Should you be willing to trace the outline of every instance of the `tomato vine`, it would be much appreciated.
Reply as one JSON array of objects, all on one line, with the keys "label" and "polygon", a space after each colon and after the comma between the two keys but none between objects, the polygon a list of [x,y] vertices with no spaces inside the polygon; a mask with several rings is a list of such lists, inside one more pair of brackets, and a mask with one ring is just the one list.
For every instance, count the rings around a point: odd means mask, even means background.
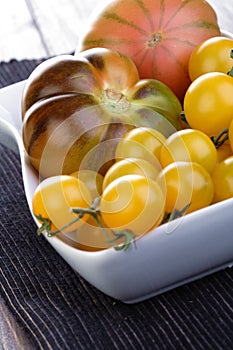
[{"label": "tomato vine", "polygon": [[[56,230],[51,229],[52,224],[51,219],[45,218],[41,215],[36,215],[37,219],[41,222],[41,226],[37,230],[37,234],[40,235],[45,231],[48,237],[52,237],[62,232],[69,227],[82,218],[85,214],[91,215],[98,225],[105,236],[107,241],[112,244],[115,250],[128,250],[128,249],[133,241],[135,244],[135,236],[132,231],[127,229],[119,231],[111,230],[111,232],[115,237],[114,239],[110,238],[108,233],[102,222],[101,217],[101,213],[99,209],[99,203],[101,197],[97,197],[88,208],[79,208],[81,207],[71,208],[72,213],[78,214],[77,217],[65,225],[61,228]],[[123,238],[124,242],[118,245],[118,241]]]}]

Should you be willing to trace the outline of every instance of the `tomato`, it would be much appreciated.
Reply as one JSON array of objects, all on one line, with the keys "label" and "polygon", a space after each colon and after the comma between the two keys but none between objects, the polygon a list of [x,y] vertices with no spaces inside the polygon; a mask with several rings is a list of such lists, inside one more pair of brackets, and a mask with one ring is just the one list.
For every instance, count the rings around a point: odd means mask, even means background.
[{"label": "tomato", "polygon": [[218,162],[219,163],[230,156],[233,155],[233,151],[229,142],[230,141],[225,141],[221,146],[217,148]]},{"label": "tomato", "polygon": [[233,47],[233,40],[222,36],[217,36],[208,39],[203,42],[196,47],[192,53],[189,62],[189,74],[191,81],[195,80],[199,76],[209,72],[217,72],[228,73],[233,65],[233,61],[230,55],[231,50]]},{"label": "tomato", "polygon": [[115,49],[133,59],[139,71],[140,77],[145,78],[155,78],[162,81],[172,89],[178,97],[182,100],[186,89],[190,82],[188,74],[188,61],[194,47],[204,40],[213,36],[220,35],[220,30],[217,21],[217,15],[207,1],[199,0],[184,1],[180,0],[142,0],[138,1],[132,0],[114,0],[106,3],[100,11],[95,11],[89,23],[87,31],[79,42],[77,52],[93,47],[100,46]]},{"label": "tomato", "polygon": [[94,171],[87,169],[83,169],[70,174],[73,176],[85,183],[85,184],[89,190],[93,199],[101,195],[102,191],[103,177],[102,175]]},{"label": "tomato", "polygon": [[103,190],[114,180],[117,178],[125,175],[136,174],[140,175],[156,180],[157,177],[159,173],[159,170],[151,164],[151,163],[144,159],[131,158],[127,158],[119,161],[113,164],[108,170],[104,177],[103,184]]},{"label": "tomato", "polygon": [[137,236],[147,233],[152,227],[158,226],[164,216],[165,199],[164,195],[159,185],[153,180],[140,175],[132,174],[120,177],[116,179],[107,186],[103,192],[100,204],[100,209],[103,220],[107,226],[115,230],[130,230]]},{"label": "tomato", "polygon": [[210,136],[217,136],[223,129],[228,128],[232,119],[233,111],[233,78],[227,74],[215,72],[211,72],[203,75],[194,80],[189,87],[186,92],[184,100],[184,113],[187,121],[191,128],[200,130]]},{"label": "tomato", "polygon": [[101,155],[102,163],[108,162],[115,150],[114,140],[119,138],[129,130],[137,126],[148,126],[154,128],[160,128],[165,132],[180,128],[179,117],[181,110],[181,103],[173,92],[162,82],[152,79],[140,79],[136,66],[131,59],[119,52],[102,48],[95,48],[72,55],[62,55],[48,59],[35,68],[27,80],[23,91],[22,108],[23,129],[22,134],[25,149],[33,166],[44,177],[62,174],[70,174],[80,169],[80,165],[85,157],[92,151],[91,169],[96,171],[100,170],[93,165],[100,160],[99,154],[92,152],[95,147],[108,140],[112,141]]},{"label": "tomato", "polygon": [[32,207],[34,215],[38,217],[40,214],[45,219],[49,219],[55,227],[63,232],[70,232],[78,228],[88,217],[88,215],[84,215],[80,220],[63,230],[62,228],[73,220],[77,218],[77,214],[73,213],[69,210],[73,207],[79,207],[86,208],[90,206],[92,200],[90,192],[84,183],[78,179],[72,176],[60,175],[62,176],[54,176],[46,179],[41,182],[36,189],[32,201]]},{"label": "tomato", "polygon": [[233,153],[233,118],[230,124],[228,133],[230,145]]},{"label": "tomato", "polygon": [[116,161],[118,161],[122,159],[131,158],[136,158],[145,160],[151,163],[155,168],[159,169],[162,167],[161,166],[157,157],[147,148],[142,143],[132,140],[127,140],[129,139],[122,137],[119,141],[116,148],[115,155]]},{"label": "tomato", "polygon": [[165,143],[161,149],[160,158],[160,162],[163,168],[164,167],[171,163],[178,161],[185,161],[196,162],[202,165],[207,171],[211,173],[214,169],[217,161],[217,152],[213,142],[207,135],[202,132],[198,130],[189,129],[185,129],[177,132],[168,137]]},{"label": "tomato", "polygon": [[213,182],[210,175],[203,166],[197,163],[189,162],[177,162],[167,165],[161,172],[158,177],[157,181],[166,194],[166,212],[171,213],[175,210],[182,211],[185,207],[189,206],[185,213],[189,213],[207,206],[211,203],[213,196]]},{"label": "tomato", "polygon": [[135,128],[131,130],[128,132],[123,136],[124,140],[129,140],[137,142],[141,144],[152,153],[155,157],[159,158],[161,146],[165,143],[166,139],[164,135],[160,132],[157,130],[147,127],[138,127],[140,128]]},{"label": "tomato", "polygon": [[214,185],[214,202],[217,202],[233,197],[233,156],[231,156],[220,162],[220,163],[216,168],[213,173],[212,177]]},{"label": "tomato", "polygon": [[[116,238],[112,232],[110,228],[105,228],[105,232],[97,225],[93,223],[95,222],[91,216],[87,221],[80,226],[76,232],[75,239],[79,244],[79,249],[80,249],[88,251],[95,251],[104,249],[109,248],[113,246],[113,243],[109,240]],[[122,236],[122,240],[117,240],[117,244],[123,243],[124,240]]]}]

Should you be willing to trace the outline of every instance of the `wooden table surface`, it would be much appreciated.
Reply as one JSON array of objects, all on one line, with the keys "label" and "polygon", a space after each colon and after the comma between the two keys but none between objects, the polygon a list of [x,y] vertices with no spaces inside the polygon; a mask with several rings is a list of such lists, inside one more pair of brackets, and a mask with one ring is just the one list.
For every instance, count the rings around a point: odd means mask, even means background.
[{"label": "wooden table surface", "polygon": [[[88,0],[84,1],[78,0],[6,0],[0,12],[0,62],[4,61],[8,62],[12,59],[37,58],[45,58],[52,55],[67,53],[74,51],[82,31],[87,22],[88,17],[99,2],[98,0]],[[33,349],[32,344],[9,312],[2,299],[0,302],[0,350],[4,350]],[[220,26],[223,30],[229,31],[233,33],[233,5],[232,0],[209,0],[208,2],[213,6],[217,13]]]},{"label": "wooden table surface", "polygon": [[[87,20],[92,11],[100,1],[96,0],[16,0],[8,0],[4,3],[4,7],[0,12],[0,61],[7,61],[13,58],[19,59],[28,58],[40,58],[74,51],[82,31],[86,27]],[[103,0],[106,2],[110,0]]]}]

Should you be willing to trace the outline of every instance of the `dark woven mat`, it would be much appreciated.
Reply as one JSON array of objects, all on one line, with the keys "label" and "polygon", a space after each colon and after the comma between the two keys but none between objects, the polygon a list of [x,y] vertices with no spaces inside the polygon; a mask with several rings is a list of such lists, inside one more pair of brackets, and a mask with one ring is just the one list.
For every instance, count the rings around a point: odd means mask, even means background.
[{"label": "dark woven mat", "polygon": [[[77,275],[71,269],[53,249],[45,239],[36,235],[36,228],[28,209],[23,189],[19,156],[0,144],[0,257],[1,261],[0,292],[10,310],[33,343],[36,349],[68,350],[89,349],[117,349],[121,350],[150,349],[233,349],[233,269],[228,269],[135,305],[126,305],[114,300],[98,291]],[[0,64],[0,87],[25,79],[40,61],[14,61]]]}]

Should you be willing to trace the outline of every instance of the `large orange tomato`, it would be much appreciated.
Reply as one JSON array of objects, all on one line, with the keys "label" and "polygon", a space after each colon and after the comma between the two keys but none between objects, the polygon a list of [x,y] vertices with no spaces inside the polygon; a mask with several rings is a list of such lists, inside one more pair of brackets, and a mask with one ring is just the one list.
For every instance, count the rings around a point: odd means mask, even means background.
[{"label": "large orange tomato", "polygon": [[130,0],[115,0],[106,6],[97,13],[92,21],[78,47],[76,51],[81,51],[93,47],[105,47],[117,50],[132,58],[136,64],[141,78],[154,78],[160,80],[170,87],[181,100],[190,82],[188,74],[188,62],[191,54],[195,47],[203,41],[214,36],[221,35],[217,21],[216,15],[213,9],[206,1],[200,0],[191,0],[187,1],[177,0],[144,0],[140,1]]}]

